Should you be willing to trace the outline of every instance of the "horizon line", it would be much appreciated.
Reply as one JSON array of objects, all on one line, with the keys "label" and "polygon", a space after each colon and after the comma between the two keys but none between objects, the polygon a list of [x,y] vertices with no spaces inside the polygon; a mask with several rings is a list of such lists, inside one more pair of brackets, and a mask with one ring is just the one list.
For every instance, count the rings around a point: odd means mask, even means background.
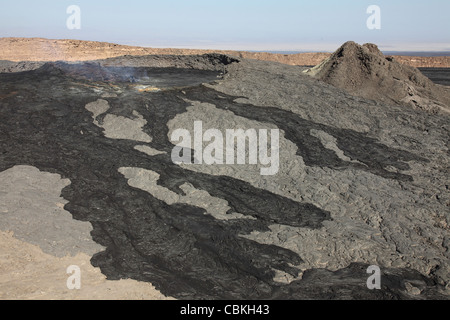
[{"label": "horizon line", "polygon": [[[97,40],[87,39],[65,38],[26,37],[16,37],[9,36],[5,37],[0,37],[4,39],[12,38],[19,39],[39,39],[52,41],[59,40],[64,40],[85,41],[114,44],[126,46],[160,49],[209,50],[232,51],[241,51],[263,53],[263,52],[270,53],[331,53],[337,50],[345,41],[339,44],[333,43],[306,43],[302,44],[296,43],[271,44],[255,43],[251,44],[235,43],[207,43],[207,41],[201,41],[206,44],[201,45],[197,42],[174,45],[171,42],[163,43],[156,41],[152,44],[146,44],[145,42],[136,40],[129,41],[111,40]],[[375,43],[382,52],[397,53],[395,52],[406,53],[450,53],[450,44],[445,43],[405,43],[397,45],[391,43],[379,44]],[[363,44],[367,42],[355,41],[357,43]]]}]

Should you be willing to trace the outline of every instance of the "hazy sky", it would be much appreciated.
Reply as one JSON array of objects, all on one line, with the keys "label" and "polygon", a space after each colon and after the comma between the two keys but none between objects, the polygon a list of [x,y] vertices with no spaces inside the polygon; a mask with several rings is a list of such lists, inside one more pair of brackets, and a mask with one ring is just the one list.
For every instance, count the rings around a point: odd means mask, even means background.
[{"label": "hazy sky", "polygon": [[[162,1],[116,0],[0,0],[0,37],[41,37],[55,39],[74,39],[103,41],[124,44],[158,47],[218,48],[228,49],[306,51],[313,50],[334,50],[345,41],[351,40],[361,43],[372,42],[378,44],[383,50],[450,51],[450,0],[327,0],[313,1],[291,0],[166,0]],[[70,15],[65,12],[69,5],[78,5],[81,10],[81,30],[69,30],[65,23]],[[366,11],[370,5],[378,5],[381,9],[381,30],[369,30],[365,24],[370,15]]]}]

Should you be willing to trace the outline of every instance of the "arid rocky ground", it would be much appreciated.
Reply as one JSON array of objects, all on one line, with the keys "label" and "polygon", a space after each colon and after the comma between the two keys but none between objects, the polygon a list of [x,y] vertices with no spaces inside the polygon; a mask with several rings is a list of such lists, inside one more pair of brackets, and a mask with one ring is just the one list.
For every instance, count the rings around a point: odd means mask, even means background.
[{"label": "arid rocky ground", "polygon": [[[0,299],[158,299],[169,297],[180,299],[448,299],[450,274],[449,195],[448,172],[449,114],[440,111],[430,112],[394,101],[384,102],[356,96],[305,73],[307,67],[214,54],[199,56],[182,55],[122,56],[117,48],[117,56],[100,56],[92,43],[92,52],[80,47],[79,56],[64,52],[64,60],[93,60],[93,55],[102,60],[80,64],[53,63],[45,64],[37,61],[60,60],[60,51],[45,59],[28,54],[14,58],[4,53],[0,59],[14,61],[1,64],[16,72],[22,65],[25,72],[0,74],[0,244]],[[179,165],[172,162],[170,155],[174,145],[169,138],[174,130],[182,128],[192,131],[194,121],[202,121],[204,129],[280,129],[279,172],[274,176],[261,176],[261,165]],[[82,270],[82,290],[67,290],[66,267],[77,264]],[[382,290],[368,290],[366,268],[375,264],[382,269]],[[113,45],[99,44],[100,50]],[[16,47],[30,45],[19,41]]]},{"label": "arid rocky ground", "polygon": [[[107,43],[89,41],[71,40],[53,40],[38,38],[0,38],[0,60],[17,61],[81,61],[103,59],[128,55],[138,56],[147,55],[199,55],[209,53],[216,53],[225,54],[242,58],[278,62],[289,65],[314,66],[318,64],[331,55],[330,53],[323,53],[319,52],[294,54],[276,54],[261,52],[233,51],[229,50],[209,50],[187,49],[171,49],[136,47]],[[395,56],[395,59],[403,64],[418,67],[450,68],[450,57],[425,57],[403,56]]]}]

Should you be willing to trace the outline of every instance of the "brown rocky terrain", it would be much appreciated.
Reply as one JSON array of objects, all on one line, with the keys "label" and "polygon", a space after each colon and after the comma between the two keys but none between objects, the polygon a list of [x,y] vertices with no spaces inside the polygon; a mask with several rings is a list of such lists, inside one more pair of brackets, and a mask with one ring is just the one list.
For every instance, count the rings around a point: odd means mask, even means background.
[{"label": "brown rocky terrain", "polygon": [[[320,52],[292,54],[277,54],[262,52],[254,52],[223,50],[174,49],[168,48],[161,49],[121,45],[103,42],[72,40],[54,40],[39,38],[0,38],[0,60],[19,61],[53,61],[57,60],[72,61],[81,61],[103,59],[126,55],[133,55],[137,56],[154,54],[163,55],[195,55],[215,52],[244,58],[278,62],[290,65],[301,65],[306,66],[316,65],[331,55],[330,53]],[[403,56],[394,56],[398,62],[415,67],[450,67],[450,57],[425,57]]]}]

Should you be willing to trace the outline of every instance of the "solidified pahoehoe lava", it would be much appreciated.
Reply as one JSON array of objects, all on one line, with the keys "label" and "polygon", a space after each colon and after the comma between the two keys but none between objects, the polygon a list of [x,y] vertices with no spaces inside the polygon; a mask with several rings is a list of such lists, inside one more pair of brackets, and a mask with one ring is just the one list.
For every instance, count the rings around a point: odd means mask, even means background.
[{"label": "solidified pahoehoe lava", "polygon": [[[411,283],[420,288],[420,298],[443,298],[444,274],[427,274],[401,264],[401,251],[409,245],[403,237],[395,238],[396,225],[387,218],[371,219],[377,210],[386,217],[393,216],[399,209],[388,198],[406,199],[403,204],[418,201],[426,208],[427,202],[414,193],[417,166],[428,166],[429,161],[418,147],[404,147],[410,142],[406,128],[396,144],[389,145],[375,132],[352,129],[353,120],[338,125],[331,123],[341,115],[329,105],[368,106],[368,101],[349,98],[346,93],[305,77],[298,68],[229,58],[225,56],[207,55],[201,57],[165,58],[165,64],[174,59],[178,68],[155,68],[159,58],[144,57],[152,67],[107,67],[90,64],[48,64],[39,69],[22,73],[0,74],[0,151],[0,172],[21,163],[57,174],[72,181],[61,193],[68,202],[65,207],[75,219],[92,222],[92,238],[107,249],[91,259],[109,279],[129,278],[150,282],[163,293],[177,298],[252,299],[339,299],[343,298],[380,299],[414,298],[408,290]],[[281,173],[285,184],[273,186],[274,182],[249,176],[234,177],[219,171],[214,174],[183,168],[173,163],[169,155],[174,145],[169,139],[168,121],[190,110],[193,100],[210,107],[210,113],[227,112],[223,122],[246,119],[282,129],[284,142],[297,150],[282,165],[297,161],[298,166]],[[126,175],[140,170],[158,178],[153,184],[181,197],[186,196],[186,187],[208,193],[208,198],[225,200],[234,219],[217,219],[199,205],[174,201],[169,202],[131,184]],[[327,268],[299,268],[302,264],[316,266],[313,254],[327,255],[326,250],[311,252],[306,243],[312,239],[319,245],[354,246],[345,252],[335,251],[345,262],[332,264]],[[105,135],[109,116],[116,121],[127,118],[126,124],[136,124],[132,131],[142,130],[144,139],[133,140],[133,135]],[[383,290],[368,290],[366,285],[368,261],[383,264]],[[152,84],[152,72],[167,80],[170,90],[148,92],[129,89],[134,80]],[[316,119],[307,115],[301,107],[286,110],[296,98],[303,107],[316,98],[326,104],[330,113],[316,111]],[[370,250],[384,250],[400,256],[397,260],[371,260]],[[411,110],[402,114],[433,123],[439,129],[443,120],[435,116],[423,117]],[[383,125],[377,113],[383,107],[375,106],[365,117],[368,123]],[[441,271],[446,269],[442,249],[436,259]],[[268,84],[274,74],[278,79],[271,82],[272,91],[254,89]],[[277,101],[282,96],[286,104],[269,105],[257,100]],[[327,175],[346,178],[339,181],[327,182]],[[354,211],[368,213],[367,217],[358,219]],[[395,250],[383,242],[390,238],[396,246]],[[279,281],[279,273],[293,281]],[[443,231],[437,227],[433,231],[439,238]],[[394,108],[390,111],[400,117],[402,111]],[[193,65],[203,65],[204,70],[196,70]],[[405,259],[417,259],[405,254]],[[282,230],[273,237],[274,230]],[[219,76],[225,71],[225,80]]]}]

